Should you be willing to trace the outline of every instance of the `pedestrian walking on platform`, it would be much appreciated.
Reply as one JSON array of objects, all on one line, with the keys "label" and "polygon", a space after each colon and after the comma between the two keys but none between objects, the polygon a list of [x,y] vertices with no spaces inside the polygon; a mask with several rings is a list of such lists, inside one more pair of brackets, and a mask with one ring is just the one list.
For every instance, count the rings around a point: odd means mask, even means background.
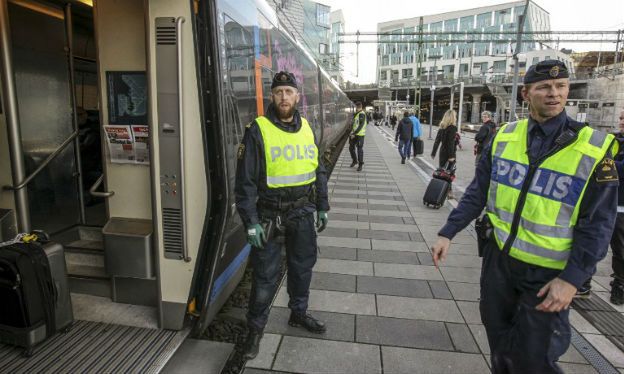
[{"label": "pedestrian walking on platform", "polygon": [[409,159],[411,147],[411,142],[413,134],[413,124],[409,116],[409,112],[405,111],[404,116],[400,122],[397,128],[395,136],[395,142],[398,141],[398,150],[401,157],[401,164],[405,164],[406,158]]},{"label": "pedestrian walking on platform", "polygon": [[367,122],[367,117],[363,110],[362,102],[356,102],[356,112],[353,119],[352,129],[349,140],[349,149],[352,160],[350,167],[358,166],[357,171],[361,171],[364,163],[363,160],[363,148]]},{"label": "pedestrian walking on platform", "polygon": [[570,346],[571,332],[568,308],[578,288],[595,272],[597,263],[605,256],[615,221],[618,189],[618,177],[613,158],[619,148],[613,136],[593,129],[568,117],[564,109],[570,87],[568,70],[564,63],[556,60],[546,60],[530,67],[525,75],[522,96],[529,103],[530,117],[505,125],[498,130],[491,143],[485,147],[473,180],[458,205],[439,232],[438,241],[431,247],[433,260],[436,267],[447,258],[452,238],[486,209],[486,213],[476,224],[479,240],[479,252],[483,255],[479,309],[489,342],[492,373],[563,373],[557,362]]},{"label": "pedestrian walking on platform", "polygon": [[438,149],[440,146],[439,161],[439,167],[445,167],[449,163],[454,163],[456,156],[456,147],[455,134],[457,133],[456,120],[456,111],[450,109],[445,112],[442,120],[439,125],[439,129],[436,136],[431,155],[432,159],[434,159]]},{"label": "pedestrian walking on platform", "polygon": [[496,124],[492,120],[492,113],[489,111],[484,111],[481,115],[482,125],[479,130],[475,136],[475,165],[478,165],[480,159],[482,154],[485,147],[492,139],[496,132]]},{"label": "pedestrian walking on platform", "polygon": [[289,325],[303,328],[309,332],[322,333],[326,330],[325,324],[307,313],[312,270],[317,258],[317,247],[314,212],[317,211],[317,226],[319,233],[327,226],[329,209],[326,171],[322,164],[314,134],[307,120],[300,115],[296,107],[300,98],[296,80],[293,74],[283,71],[276,74],[271,85],[272,101],[264,116],[260,116],[247,126],[238,154],[235,191],[237,209],[247,231],[247,241],[251,245],[250,262],[253,269],[252,285],[247,315],[248,334],[240,351],[245,359],[253,359],[258,354],[259,346],[268,317],[271,303],[277,290],[281,264],[282,242],[285,243],[287,269],[287,290],[290,299],[288,305],[291,310]]},{"label": "pedestrian walking on platform", "polygon": [[394,113],[393,113],[390,118],[390,122],[392,127],[393,132],[397,123],[398,119]]},{"label": "pedestrian walking on platform", "polygon": [[424,153],[423,152],[422,140],[420,139],[421,133],[422,135],[421,125],[418,117],[412,112],[409,117],[413,124],[412,144],[413,148],[413,155],[414,159],[417,155]]}]

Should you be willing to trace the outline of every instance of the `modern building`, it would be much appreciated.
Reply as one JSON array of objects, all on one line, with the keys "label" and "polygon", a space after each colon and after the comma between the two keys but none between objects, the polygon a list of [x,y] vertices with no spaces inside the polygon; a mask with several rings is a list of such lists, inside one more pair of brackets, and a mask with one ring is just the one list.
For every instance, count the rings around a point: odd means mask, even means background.
[{"label": "modern building", "polygon": [[339,42],[339,34],[345,32],[345,19],[342,10],[337,10],[330,13],[330,38],[329,51],[328,55],[323,58],[323,64],[326,69],[332,78],[341,85],[344,83],[342,72],[343,72],[342,65],[343,63],[344,53]]},{"label": "modern building", "polygon": [[[495,41],[504,35],[495,33],[506,31],[517,31],[517,19],[524,11],[524,0],[495,5],[432,15],[422,17],[422,33],[447,32],[465,32],[465,35],[424,35],[422,39],[422,53],[421,78],[428,77],[439,79],[454,79],[471,76],[498,75],[511,74],[513,70],[512,49],[516,43]],[[418,36],[412,34],[419,31],[421,16],[378,23],[377,32],[393,34],[380,36],[377,55],[377,82],[382,86],[418,76]],[[545,59],[560,59],[573,71],[574,65],[567,54],[552,49],[545,43],[532,41],[523,43],[519,57],[519,66],[521,74],[530,66]],[[528,16],[524,26],[524,31],[550,31],[549,13],[534,2],[529,2]],[[472,42],[456,42],[460,40],[468,40],[468,33],[490,32],[488,35],[479,35],[471,38]],[[413,43],[396,43],[399,41],[410,41]],[[506,34],[506,39],[513,35]]]}]

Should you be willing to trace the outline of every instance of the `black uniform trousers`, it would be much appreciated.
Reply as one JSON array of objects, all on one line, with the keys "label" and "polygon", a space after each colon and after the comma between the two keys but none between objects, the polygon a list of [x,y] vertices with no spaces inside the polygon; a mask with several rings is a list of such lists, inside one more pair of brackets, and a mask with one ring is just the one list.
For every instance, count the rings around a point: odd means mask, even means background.
[{"label": "black uniform trousers", "polygon": [[549,269],[528,264],[517,260],[501,251],[492,238],[485,248],[481,274],[480,313],[486,331],[491,353],[492,372],[496,374],[545,373],[564,373],[556,362],[567,350],[570,344],[571,332],[568,310],[555,313],[540,312],[534,308],[544,300],[536,296],[539,290],[548,282],[558,276],[560,270]]},{"label": "black uniform trousers", "polygon": [[[309,289],[312,275],[312,271],[317,259],[317,237],[313,212],[290,219],[283,223],[285,227],[285,241],[287,265],[287,291],[290,298],[288,306],[293,312],[305,313],[308,307]],[[250,259],[253,270],[252,287],[249,302],[247,317],[248,325],[259,330],[264,329],[268,319],[271,302],[277,290],[281,264],[281,244],[272,239],[261,249],[252,246]]]},{"label": "black uniform trousers", "polygon": [[610,244],[613,252],[612,263],[612,267],[615,277],[620,279],[620,280],[624,281],[624,213],[618,213],[616,218],[616,222],[614,230],[612,236]]},{"label": "black uniform trousers", "polygon": [[[357,163],[363,164],[363,154],[364,136],[356,136],[352,139],[349,139],[349,150],[352,160]],[[357,155],[356,152],[356,147],[357,149]]]}]

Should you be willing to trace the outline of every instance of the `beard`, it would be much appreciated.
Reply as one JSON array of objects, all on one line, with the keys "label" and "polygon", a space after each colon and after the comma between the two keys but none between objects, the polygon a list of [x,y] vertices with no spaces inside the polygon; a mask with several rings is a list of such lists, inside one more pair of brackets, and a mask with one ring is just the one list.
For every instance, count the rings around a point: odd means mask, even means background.
[{"label": "beard", "polygon": [[275,105],[279,119],[290,119],[294,114],[296,110],[296,108],[294,105],[287,108],[283,108],[283,107],[279,105]]}]

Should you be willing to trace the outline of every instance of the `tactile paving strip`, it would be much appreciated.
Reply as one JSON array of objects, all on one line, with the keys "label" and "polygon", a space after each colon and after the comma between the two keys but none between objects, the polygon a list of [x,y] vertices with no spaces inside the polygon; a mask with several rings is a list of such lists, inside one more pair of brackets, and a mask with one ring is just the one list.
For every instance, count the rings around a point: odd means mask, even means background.
[{"label": "tactile paving strip", "polygon": [[624,315],[615,310],[612,306],[594,294],[590,299],[575,299],[572,304],[573,308],[577,311],[599,331],[612,342],[621,350],[624,351]]}]

